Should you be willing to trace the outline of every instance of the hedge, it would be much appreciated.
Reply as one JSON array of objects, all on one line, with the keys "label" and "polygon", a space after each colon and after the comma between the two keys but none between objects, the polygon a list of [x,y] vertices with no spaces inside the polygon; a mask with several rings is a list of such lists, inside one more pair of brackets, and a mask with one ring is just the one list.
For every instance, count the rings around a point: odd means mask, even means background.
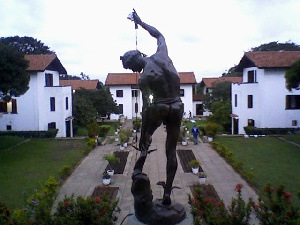
[{"label": "hedge", "polygon": [[55,138],[58,131],[58,129],[50,129],[47,131],[0,131],[0,136],[17,136],[27,138]]},{"label": "hedge", "polygon": [[246,126],[248,127],[244,127],[244,129],[247,135],[269,135],[282,134],[280,135],[292,133],[299,132],[299,129],[297,128],[258,128],[251,126]]}]

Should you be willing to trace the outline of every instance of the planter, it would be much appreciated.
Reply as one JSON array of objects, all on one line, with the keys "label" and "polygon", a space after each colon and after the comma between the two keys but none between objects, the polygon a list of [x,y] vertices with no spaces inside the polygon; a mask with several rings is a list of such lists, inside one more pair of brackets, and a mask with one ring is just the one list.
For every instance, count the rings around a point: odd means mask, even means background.
[{"label": "planter", "polygon": [[193,174],[198,174],[199,170],[199,167],[192,167],[192,170]]},{"label": "planter", "polygon": [[104,175],[102,180],[104,185],[109,185],[111,182],[111,177],[106,175],[105,177]]},{"label": "planter", "polygon": [[199,177],[199,183],[201,184],[205,184],[206,183],[206,179],[208,178],[204,177]]},{"label": "planter", "polygon": [[115,131],[115,135],[118,135],[118,133],[119,132]]},{"label": "planter", "polygon": [[125,148],[125,146],[124,145],[120,145],[120,150],[124,150]]},{"label": "planter", "polygon": [[126,141],[123,145],[126,149],[128,145],[128,144]]},{"label": "planter", "polygon": [[208,142],[212,142],[213,141],[213,137],[208,137]]},{"label": "planter", "polygon": [[182,145],[185,146],[188,144],[187,141],[182,141]]},{"label": "planter", "polygon": [[116,137],[115,140],[115,142],[118,142],[119,141],[119,137]]},{"label": "planter", "polygon": [[114,170],[107,170],[107,173],[110,177],[114,175]]}]

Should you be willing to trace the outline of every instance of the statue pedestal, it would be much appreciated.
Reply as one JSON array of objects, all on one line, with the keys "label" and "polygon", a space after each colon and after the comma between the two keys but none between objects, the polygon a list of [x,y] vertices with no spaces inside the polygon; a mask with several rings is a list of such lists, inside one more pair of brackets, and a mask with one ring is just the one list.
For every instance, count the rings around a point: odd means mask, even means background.
[{"label": "statue pedestal", "polygon": [[[136,217],[134,213],[134,209],[132,206],[132,209],[130,211],[133,215],[126,217],[128,218],[124,221],[124,225],[126,224],[127,225],[147,225],[144,223],[139,221]],[[175,224],[177,225],[189,225],[193,224],[193,218],[192,214],[188,211],[186,211],[186,215],[185,219],[178,223]]]}]

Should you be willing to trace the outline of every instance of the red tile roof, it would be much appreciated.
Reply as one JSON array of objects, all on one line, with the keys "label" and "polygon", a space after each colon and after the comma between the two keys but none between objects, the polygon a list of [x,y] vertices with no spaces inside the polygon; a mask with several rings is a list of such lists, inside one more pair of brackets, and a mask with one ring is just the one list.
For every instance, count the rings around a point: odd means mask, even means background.
[{"label": "red tile roof", "polygon": [[97,86],[99,82],[99,80],[95,79],[97,80],[60,80],[60,86],[72,86],[72,90],[77,90],[82,88],[85,89],[89,90],[93,90],[97,89]]},{"label": "red tile roof", "polygon": [[246,52],[242,58],[238,66],[238,70],[240,71],[244,68],[250,67],[267,68],[289,68],[294,63],[298,60],[300,59],[300,51],[266,51],[262,52]]},{"label": "red tile roof", "polygon": [[[106,86],[121,85],[137,85],[140,74],[141,73],[109,73],[107,76],[105,83]],[[195,76],[193,72],[179,72],[180,82],[182,84],[196,84],[196,81]]]},{"label": "red tile roof", "polygon": [[226,81],[228,81],[234,83],[238,83],[242,82],[242,77],[220,77],[216,78],[203,78],[201,82],[201,86],[208,88],[212,88],[213,87],[219,83]]},{"label": "red tile roof", "polygon": [[63,66],[60,61],[57,57],[56,54],[40,54],[38,55],[25,55],[25,57],[24,58],[29,61],[29,66],[27,69],[27,71],[44,71],[47,69],[51,70],[55,70],[59,72],[61,74],[67,74],[67,72],[65,68]]}]

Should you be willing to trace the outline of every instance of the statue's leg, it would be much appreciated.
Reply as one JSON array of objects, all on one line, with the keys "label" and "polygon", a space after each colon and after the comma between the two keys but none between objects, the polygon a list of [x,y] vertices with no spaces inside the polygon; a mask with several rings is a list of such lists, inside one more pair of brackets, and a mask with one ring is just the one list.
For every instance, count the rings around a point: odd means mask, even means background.
[{"label": "statue's leg", "polygon": [[164,191],[163,200],[162,204],[167,205],[171,204],[171,200],[170,195],[171,195],[172,187],[178,164],[177,163],[176,153],[176,149],[178,138],[180,133],[180,129],[182,114],[182,103],[175,103],[170,110],[170,113],[167,122],[166,126],[167,130],[166,151],[167,163],[166,168],[167,174],[166,185]]},{"label": "statue's leg", "polygon": [[135,165],[134,170],[135,173],[141,173],[143,169],[144,164],[147,157],[147,152],[151,144],[152,140],[152,136],[155,130],[161,125],[164,111],[166,112],[168,110],[163,110],[163,108],[162,107],[161,111],[159,106],[154,105],[149,107],[144,111],[142,115],[142,120],[141,135],[139,145],[139,149],[141,152],[141,154]]}]

